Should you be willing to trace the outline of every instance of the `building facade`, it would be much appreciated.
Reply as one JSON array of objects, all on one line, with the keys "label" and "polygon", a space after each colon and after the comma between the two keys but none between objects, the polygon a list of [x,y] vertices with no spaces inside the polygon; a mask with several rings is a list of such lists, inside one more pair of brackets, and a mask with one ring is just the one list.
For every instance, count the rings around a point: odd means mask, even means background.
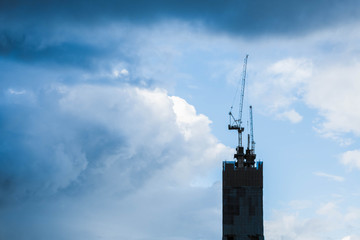
[{"label": "building facade", "polygon": [[223,161],[223,168],[223,235],[222,240],[247,240],[251,239],[262,240],[264,239],[263,230],[263,162],[255,162],[255,154],[252,154],[251,150],[247,150],[244,155],[242,147],[238,147],[237,152],[234,156],[236,160],[234,161]]}]

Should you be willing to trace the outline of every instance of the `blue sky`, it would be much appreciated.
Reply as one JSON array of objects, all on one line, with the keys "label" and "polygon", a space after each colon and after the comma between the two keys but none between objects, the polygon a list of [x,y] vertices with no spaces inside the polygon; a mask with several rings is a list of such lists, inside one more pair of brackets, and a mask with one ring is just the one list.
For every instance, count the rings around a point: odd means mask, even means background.
[{"label": "blue sky", "polygon": [[236,134],[227,130],[228,114],[241,74],[244,55],[249,54],[245,99],[244,119],[248,118],[248,105],[252,103],[254,110],[254,129],[257,157],[264,162],[264,214],[266,239],[310,240],[315,239],[360,240],[360,192],[358,187],[360,166],[359,128],[360,114],[358,104],[360,100],[359,27],[359,1],[234,1],[186,1],[134,1],[1,1],[0,9],[0,239],[32,239],[130,239],[161,239],[184,240],[221,238],[221,168],[223,160],[231,160],[236,144]]}]

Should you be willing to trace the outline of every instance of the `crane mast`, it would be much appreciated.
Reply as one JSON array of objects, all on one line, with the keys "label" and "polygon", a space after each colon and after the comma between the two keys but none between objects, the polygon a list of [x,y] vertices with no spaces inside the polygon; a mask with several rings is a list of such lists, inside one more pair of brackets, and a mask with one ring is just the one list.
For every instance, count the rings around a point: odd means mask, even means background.
[{"label": "crane mast", "polygon": [[255,150],[255,143],[254,139],[253,126],[253,121],[252,106],[249,107],[250,111],[249,109],[250,113],[250,132],[251,148],[251,153],[254,154]]}]

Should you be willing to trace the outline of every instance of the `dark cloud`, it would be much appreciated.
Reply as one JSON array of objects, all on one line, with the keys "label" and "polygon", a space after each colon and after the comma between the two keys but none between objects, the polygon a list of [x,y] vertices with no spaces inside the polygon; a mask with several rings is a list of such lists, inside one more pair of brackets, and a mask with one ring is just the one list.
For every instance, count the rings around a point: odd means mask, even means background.
[{"label": "dark cloud", "polygon": [[[33,34],[30,30],[24,30],[17,32],[6,31],[0,32],[0,57],[6,59],[19,61],[29,63],[36,63],[45,64],[49,66],[54,65],[52,66],[60,65],[64,67],[70,67],[81,68],[85,70],[94,70],[98,68],[102,59],[106,57],[108,61],[115,57],[110,46],[97,46],[83,41],[76,41],[80,39],[71,39],[69,35],[60,41],[48,39],[55,36],[50,32],[44,32],[40,34]],[[121,51],[117,51],[117,57],[121,57],[124,59],[130,59],[126,56]]]},{"label": "dark cloud", "polygon": [[[109,62],[114,59],[133,63],[137,61],[138,55],[137,36],[131,33],[134,27],[149,27],[156,28],[156,24],[174,20],[190,24],[214,33],[251,37],[274,35],[289,36],[308,33],[318,29],[354,20],[359,16],[360,2],[352,0],[341,1],[329,0],[307,1],[287,1],[277,0],[273,1],[229,0],[223,1],[157,0],[151,1],[143,0],[103,1],[31,1],[21,0],[17,1],[0,1],[0,58],[29,63],[39,63],[44,64],[48,67],[57,66],[79,68],[89,70],[94,70],[104,65],[102,60]],[[110,26],[116,26],[123,31],[121,35],[111,34],[104,32]]]},{"label": "dark cloud", "polygon": [[[235,35],[243,37],[253,37],[273,35],[289,36],[308,33],[317,29],[339,24],[357,19],[360,8],[360,2],[351,0],[341,2],[332,0],[305,1],[283,1],[279,0],[271,1],[245,1],[233,0],[221,1],[159,0],[149,1],[145,0],[103,1],[28,1],[21,0],[17,1],[0,1],[0,59],[23,62],[30,64],[41,64],[47,67],[53,67],[76,68],[87,71],[112,71],[111,62],[125,62],[134,67],[141,61],[139,50],[145,42],[138,39],[147,38],[138,34],[147,27],[156,28],[157,24],[172,21],[178,21],[193,25],[214,33]],[[132,75],[134,81],[142,81]],[[145,81],[150,83],[152,79]]]},{"label": "dark cloud", "polygon": [[137,24],[146,25],[170,19],[199,23],[211,30],[246,36],[270,34],[295,34],[299,32],[307,32],[326,26],[352,20],[358,16],[360,2],[353,0],[340,1],[330,0],[304,1],[292,0],[287,1],[279,0],[272,1],[260,0],[228,0],[224,1],[210,0],[193,1],[189,0],[157,0],[151,1],[143,0],[103,1],[25,1],[2,1],[0,6],[3,24],[16,23],[20,25],[31,26],[38,25],[47,26],[57,24],[101,25],[105,22],[122,21]]},{"label": "dark cloud", "polygon": [[0,36],[0,55],[6,58],[11,59],[15,59],[26,62],[38,62],[45,61],[49,64],[56,62],[62,65],[78,66],[79,67],[89,68],[94,66],[93,62],[95,57],[101,55],[98,51],[92,47],[87,46],[84,44],[68,43],[64,42],[57,45],[44,46],[36,45],[40,42],[32,43],[27,41],[25,34],[20,37],[15,37],[3,32]]}]

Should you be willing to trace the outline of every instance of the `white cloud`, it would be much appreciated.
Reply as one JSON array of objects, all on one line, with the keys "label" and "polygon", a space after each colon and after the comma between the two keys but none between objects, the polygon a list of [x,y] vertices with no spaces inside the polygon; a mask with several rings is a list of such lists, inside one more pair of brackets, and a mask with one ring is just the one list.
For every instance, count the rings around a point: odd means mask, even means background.
[{"label": "white cloud", "polygon": [[210,132],[209,125],[211,122],[207,117],[201,114],[197,115],[195,108],[187,103],[184,99],[174,96],[170,98],[173,102],[173,109],[176,116],[176,122],[186,139],[190,139],[195,133],[199,132]]},{"label": "white cloud", "polygon": [[[302,209],[300,212],[295,203],[295,208],[291,209],[287,212],[281,211],[274,211],[272,215],[272,220],[265,221],[265,233],[266,239],[273,240],[283,239],[290,240],[306,240],[327,239],[331,240],[346,239],[355,239],[357,240],[360,233],[358,227],[360,216],[358,208],[350,207],[344,207],[343,203],[340,203],[331,201],[318,204],[316,208],[309,210],[316,212],[318,215],[311,215],[309,218],[300,213],[305,210]],[[352,234],[344,237],[344,230]],[[307,207],[311,207],[308,204]]]},{"label": "white cloud", "polygon": [[360,111],[357,111],[356,107],[356,103],[360,102],[360,83],[359,79],[360,73],[360,64],[356,62],[346,62],[346,66],[337,64],[324,68],[320,68],[309,83],[305,99],[306,103],[312,107],[316,108],[324,118],[324,122],[321,123],[320,128],[326,133],[330,133],[334,135],[351,132],[360,135],[360,128],[359,124],[360,118]]},{"label": "white cloud", "polygon": [[127,69],[123,69],[120,71],[120,75],[121,74],[125,76],[129,75],[129,73]]},{"label": "white cloud", "polygon": [[265,233],[266,239],[271,240],[285,239],[288,240],[312,240],[321,239],[322,233],[327,230],[326,223],[319,218],[302,218],[296,213],[275,212],[273,221],[265,221]]},{"label": "white cloud", "polygon": [[327,203],[322,205],[316,212],[317,214],[322,215],[328,215],[332,213],[335,213],[337,210],[337,204],[334,202],[329,202]]},{"label": "white cloud", "polygon": [[345,180],[344,177],[333,175],[322,172],[314,172],[313,174],[317,176],[324,177],[334,181],[341,182],[343,182]]},{"label": "white cloud", "polygon": [[346,236],[341,239],[342,240],[360,240],[360,236],[350,235],[348,236]]},{"label": "white cloud", "polygon": [[348,222],[356,222],[360,220],[360,210],[359,208],[351,207],[345,216],[345,220]]},{"label": "white cloud", "polygon": [[314,125],[315,125],[313,128],[318,134],[326,138],[332,139],[334,141],[338,143],[339,143],[340,146],[348,146],[354,143],[354,139],[353,139],[349,137],[345,137],[343,133],[340,132],[328,131],[321,126],[322,123],[318,122],[320,121],[314,121]]},{"label": "white cloud", "polygon": [[255,101],[260,103],[268,113],[275,115],[280,119],[286,119],[294,123],[300,122],[303,117],[292,108],[292,104],[302,100],[306,84],[312,76],[313,72],[313,65],[311,60],[303,58],[287,58],[276,62],[268,66],[265,71],[260,71],[260,75],[256,77],[257,81],[250,86],[252,90],[250,93]]},{"label": "white cloud", "polygon": [[15,90],[11,88],[9,88],[8,91],[10,94],[17,95],[21,95],[26,93],[26,91],[24,90]]},{"label": "white cloud", "polygon": [[[295,39],[280,39],[277,45],[281,45],[282,53],[279,61],[269,64],[271,60],[279,58],[279,55],[272,55],[264,63],[260,61],[255,64],[259,67],[254,77],[256,81],[252,85],[252,100],[265,109],[268,114],[275,116],[295,108],[295,104],[303,103],[320,116],[314,124],[317,131],[322,135],[337,141],[344,146],[352,143],[351,137],[360,135],[360,112],[356,106],[360,101],[360,83],[359,78],[360,74],[359,45],[360,33],[353,30],[358,28],[359,24],[355,23],[337,28],[328,29]],[[267,48],[275,46],[268,43]]]},{"label": "white cloud", "polygon": [[360,150],[351,150],[353,151],[348,151],[342,154],[341,157],[340,162],[344,165],[348,167],[350,169],[356,168],[360,169]]},{"label": "white cloud", "polygon": [[119,71],[118,69],[114,69],[113,72],[113,76],[117,78],[118,77],[123,77],[123,76],[125,77],[129,75],[129,74],[128,70],[124,68],[125,69],[123,69]]},{"label": "white cloud", "polygon": [[300,123],[298,122],[302,121],[303,117],[297,112],[293,109],[291,109],[291,110],[283,112],[284,113],[280,113],[276,116],[280,119],[288,120],[292,123]]},{"label": "white cloud", "polygon": [[290,58],[281,60],[269,66],[267,70],[267,74],[269,79],[267,84],[268,86],[267,90],[270,96],[272,96],[274,103],[272,103],[275,111],[276,110],[290,106],[293,102],[302,98],[303,91],[304,86],[312,75],[313,70],[311,69],[313,68],[311,60],[302,58],[298,59]]},{"label": "white cloud", "polygon": [[277,62],[269,66],[267,70],[274,82],[274,85],[279,88],[285,90],[291,90],[299,86],[299,84],[304,83],[308,78],[312,76],[312,64],[310,60],[302,58],[299,59],[289,58],[288,59],[284,59]]}]

